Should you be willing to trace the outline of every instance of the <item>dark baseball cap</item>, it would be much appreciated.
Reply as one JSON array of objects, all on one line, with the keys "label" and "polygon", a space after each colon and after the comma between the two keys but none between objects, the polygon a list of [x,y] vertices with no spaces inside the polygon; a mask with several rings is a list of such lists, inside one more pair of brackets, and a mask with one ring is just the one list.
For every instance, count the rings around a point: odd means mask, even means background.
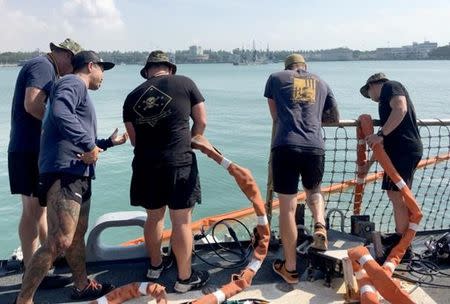
[{"label": "dark baseball cap", "polygon": [[72,65],[75,70],[76,70],[91,62],[102,66],[104,70],[108,70],[112,69],[115,65],[115,64],[111,62],[107,62],[103,61],[97,53],[93,51],[81,51],[74,56],[72,60]]}]

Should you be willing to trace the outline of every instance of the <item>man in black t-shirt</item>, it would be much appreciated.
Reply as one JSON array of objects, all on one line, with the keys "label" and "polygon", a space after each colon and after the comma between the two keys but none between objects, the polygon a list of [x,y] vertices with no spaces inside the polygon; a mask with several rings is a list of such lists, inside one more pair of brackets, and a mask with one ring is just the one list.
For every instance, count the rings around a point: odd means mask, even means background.
[{"label": "man in black t-shirt", "polygon": [[[171,266],[170,257],[162,257],[160,252],[166,207],[168,205],[172,226],[171,246],[177,262],[178,276],[174,289],[178,292],[185,292],[203,286],[209,278],[208,272],[191,270],[192,239],[191,222],[192,211],[195,203],[200,203],[201,197],[199,178],[196,158],[191,148],[191,136],[203,135],[206,124],[206,114],[203,97],[192,80],[184,76],[175,75],[177,68],[163,51],[152,51],[149,56],[146,65],[141,71],[141,76],[147,80],[128,95],[123,106],[123,119],[132,144],[134,148],[133,171],[130,190],[131,205],[144,207],[148,213],[144,229],[146,244],[151,263],[146,276],[152,280],[158,279],[164,269]],[[193,128],[189,129],[189,118],[193,120]]]},{"label": "man in black t-shirt", "polygon": [[[382,73],[378,73],[371,76],[363,87],[361,87],[360,92],[364,97],[369,98],[378,103],[378,109],[380,118],[381,128],[378,133],[370,135],[366,139],[369,146],[378,143],[382,143],[387,154],[398,172],[407,185],[411,188],[414,173],[423,153],[423,148],[417,123],[415,110],[406,88],[399,82],[390,80]],[[408,229],[409,222],[408,209],[407,209],[402,195],[397,187],[385,172],[383,179],[382,189],[387,190],[387,194],[393,205],[394,215],[396,227],[397,239]],[[364,173],[367,173],[374,160],[372,158],[363,169]]]}]

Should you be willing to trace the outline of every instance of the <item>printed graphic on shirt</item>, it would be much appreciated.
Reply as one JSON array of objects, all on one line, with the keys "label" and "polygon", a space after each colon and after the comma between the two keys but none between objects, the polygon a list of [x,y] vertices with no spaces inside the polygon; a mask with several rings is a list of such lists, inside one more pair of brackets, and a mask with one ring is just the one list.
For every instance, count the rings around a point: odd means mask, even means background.
[{"label": "printed graphic on shirt", "polygon": [[316,94],[316,84],[317,80],[313,78],[309,77],[294,77],[292,95],[292,101],[295,103],[314,103],[316,102],[315,98]]},{"label": "printed graphic on shirt", "polygon": [[153,127],[157,124],[159,120],[163,118],[168,116],[171,112],[170,110],[166,110],[167,105],[172,101],[172,97],[171,97],[153,86],[150,86],[144,93],[140,98],[133,108],[139,117],[135,120],[137,124],[144,124],[146,123]]}]

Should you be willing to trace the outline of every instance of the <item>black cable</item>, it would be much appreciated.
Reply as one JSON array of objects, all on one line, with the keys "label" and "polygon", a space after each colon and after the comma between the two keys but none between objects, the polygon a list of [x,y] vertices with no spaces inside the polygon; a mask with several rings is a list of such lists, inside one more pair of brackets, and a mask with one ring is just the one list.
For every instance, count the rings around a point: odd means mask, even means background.
[{"label": "black cable", "polygon": [[424,285],[428,287],[445,288],[450,288],[450,285],[440,284],[428,282],[423,281],[419,279],[420,280],[415,280],[409,277],[403,275],[397,274],[399,273],[394,273],[394,276],[403,280],[423,286]]},{"label": "black cable", "polygon": [[[405,271],[409,273],[412,276],[416,277],[417,279],[394,273],[395,277],[402,279],[409,282],[414,283],[420,286],[423,286],[431,288],[450,288],[450,285],[443,284],[433,283],[436,277],[450,277],[450,274],[443,272],[437,264],[430,260],[431,256],[424,256],[424,254],[414,254],[418,257],[410,260]],[[422,276],[420,278],[417,274]],[[428,279],[426,282],[426,277]]]},{"label": "black cable", "polygon": [[[199,235],[194,236],[194,240],[199,240],[205,238],[207,243],[212,251],[221,259],[232,265],[230,266],[224,266],[217,263],[213,263],[209,262],[198,254],[195,249],[193,251],[194,255],[209,266],[225,269],[233,269],[240,268],[246,264],[248,259],[252,252],[252,247],[251,242],[248,247],[244,249],[235,232],[227,222],[228,221],[234,221],[238,223],[245,228],[248,234],[250,239],[252,239],[252,235],[249,230],[244,223],[239,220],[232,218],[226,218],[214,223],[212,227],[206,231],[203,226]],[[223,246],[221,243],[216,241],[215,234],[215,229],[220,225],[224,225],[227,229],[234,242],[239,245],[239,252]],[[236,260],[232,260],[223,256],[224,255],[218,252],[222,251],[230,253],[239,257],[240,258]],[[210,241],[207,236],[210,232],[213,239],[214,245]],[[216,249],[217,246],[220,249]]]}]

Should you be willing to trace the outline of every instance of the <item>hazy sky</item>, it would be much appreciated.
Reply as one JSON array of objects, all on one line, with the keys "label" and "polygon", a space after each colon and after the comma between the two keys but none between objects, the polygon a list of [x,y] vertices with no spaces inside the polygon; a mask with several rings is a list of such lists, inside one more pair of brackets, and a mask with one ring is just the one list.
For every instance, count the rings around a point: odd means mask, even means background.
[{"label": "hazy sky", "polygon": [[37,48],[47,51],[49,41],[60,42],[69,36],[81,43],[84,48],[98,50],[137,50],[148,51],[156,48],[166,50],[186,49],[191,44],[201,45],[204,49],[229,50],[239,47],[251,48],[254,39],[258,49],[265,49],[269,43],[270,49],[303,50],[345,47],[362,50],[369,50],[385,46],[400,46],[426,40],[437,42],[441,46],[450,43],[450,0],[430,0],[426,1],[406,0],[347,1],[317,0],[258,0],[111,0],[0,0],[0,51],[33,50]]}]

